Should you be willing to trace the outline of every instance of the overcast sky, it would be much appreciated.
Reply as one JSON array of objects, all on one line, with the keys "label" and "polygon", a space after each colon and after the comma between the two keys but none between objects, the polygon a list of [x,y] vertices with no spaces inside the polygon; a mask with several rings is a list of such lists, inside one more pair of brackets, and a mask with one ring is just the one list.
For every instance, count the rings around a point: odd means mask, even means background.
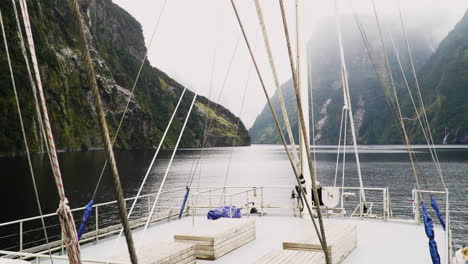
[{"label": "overcast sky", "polygon": [[[251,127],[256,117],[263,108],[266,101],[256,75],[251,66],[251,61],[244,42],[240,37],[240,31],[229,0],[167,0],[155,38],[149,50],[148,57],[152,65],[157,67],[182,84],[188,84],[193,91],[199,89],[199,93],[208,97],[210,89],[211,72],[214,65],[212,100],[216,101],[225,79],[226,73],[238,39],[239,43],[224,90],[219,101],[235,114],[239,115],[241,100],[249,72],[251,70],[246,102],[241,117],[247,128]],[[280,80],[284,82],[290,78],[290,73],[281,20],[279,5],[277,0],[262,0],[261,3]],[[271,96],[274,92],[274,87],[253,1],[237,0],[237,5],[250,40],[256,48],[256,56]],[[147,46],[165,0],[112,0],[117,4],[124,8],[142,24]],[[468,0],[407,0],[400,3],[403,14],[419,14],[423,15],[429,11],[438,10],[448,11],[453,25],[459,20],[468,8]],[[326,16],[334,15],[334,0],[304,0],[305,23],[304,35],[309,39],[318,20]],[[371,0],[341,0],[339,10],[344,13],[350,12],[353,8],[361,13],[370,13],[372,9]],[[398,0],[376,0],[377,10],[382,14],[397,16]],[[289,23],[292,33],[295,29],[294,0],[285,0]]]}]

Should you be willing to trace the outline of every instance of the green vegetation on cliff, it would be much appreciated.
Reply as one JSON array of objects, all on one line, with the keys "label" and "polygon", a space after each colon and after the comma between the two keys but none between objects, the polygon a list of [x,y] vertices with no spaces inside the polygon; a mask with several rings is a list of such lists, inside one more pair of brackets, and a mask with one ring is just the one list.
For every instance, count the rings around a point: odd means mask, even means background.
[{"label": "green vegetation on cliff", "polygon": [[[116,142],[116,148],[124,149],[139,148],[150,148],[157,145],[184,88],[164,73],[155,68],[146,60],[133,97],[130,92],[138,72],[141,60],[145,57],[146,51],[141,25],[124,10],[108,0],[94,1],[96,5],[87,5],[87,1],[82,1],[82,9],[89,34],[91,52],[111,134],[113,134],[123,113],[126,102],[131,97],[130,107]],[[66,150],[83,150],[103,147],[90,89],[87,83],[78,42],[78,38],[67,1],[40,0],[28,2],[33,32],[44,89],[57,147]],[[33,151],[39,151],[41,147],[41,140],[38,133],[38,126],[35,114],[32,93],[19,43],[12,5],[10,1],[1,1],[0,6],[3,14],[20,100],[29,140]],[[224,146],[231,145],[234,139],[235,126],[239,119],[223,106],[218,106],[214,114],[216,104],[203,97],[199,97],[182,139],[181,146],[188,147],[199,146],[205,116],[209,112],[214,119],[209,135],[207,145],[212,146]],[[19,152],[24,150],[6,59],[5,47],[0,45],[0,153]],[[164,145],[168,147],[173,146],[178,135],[194,94],[188,90]],[[246,145],[251,142],[244,125],[240,122],[238,135],[235,139],[237,145]]]}]

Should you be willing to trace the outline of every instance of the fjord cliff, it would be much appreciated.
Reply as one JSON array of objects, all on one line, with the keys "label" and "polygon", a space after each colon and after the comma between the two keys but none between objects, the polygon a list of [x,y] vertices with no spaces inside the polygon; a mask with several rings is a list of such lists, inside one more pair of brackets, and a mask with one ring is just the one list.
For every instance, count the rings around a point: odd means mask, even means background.
[{"label": "fjord cliff", "polygon": [[[115,145],[117,149],[151,148],[159,143],[170,117],[183,90],[182,86],[163,72],[152,66],[146,59],[133,96],[130,91],[137,75],[141,62],[145,57],[146,49],[141,26],[133,17],[110,0],[99,1],[81,1],[81,5],[100,91],[111,135],[114,134],[128,98],[132,98],[129,109]],[[67,1],[42,0],[28,2],[33,32],[44,89],[50,117],[58,149],[69,150],[87,150],[103,147],[91,92],[87,82],[79,46],[77,31]],[[251,141],[242,122],[227,109],[200,96],[197,100],[180,145],[186,147],[200,147],[204,121],[207,116],[214,121],[208,132],[207,146],[230,146],[234,140],[237,145],[248,145]],[[33,151],[40,151],[43,144],[39,134],[32,93],[19,41],[12,3],[8,1],[2,1],[0,5],[3,15],[21,105],[26,125],[27,135]],[[0,45],[0,153],[20,152],[24,150],[8,67],[6,61],[5,46]],[[170,147],[174,145],[194,94],[188,89],[163,146]],[[239,121],[239,129],[235,137],[235,126]]]}]

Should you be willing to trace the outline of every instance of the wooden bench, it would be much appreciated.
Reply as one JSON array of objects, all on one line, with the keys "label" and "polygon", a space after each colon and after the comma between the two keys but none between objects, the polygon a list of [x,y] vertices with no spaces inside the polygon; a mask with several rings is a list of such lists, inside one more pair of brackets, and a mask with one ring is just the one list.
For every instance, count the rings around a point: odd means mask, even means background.
[{"label": "wooden bench", "polygon": [[305,264],[303,263],[312,264],[325,264],[325,258],[322,252],[299,251],[291,250],[284,250],[278,249],[280,250],[273,250],[268,253],[255,262],[257,264]]},{"label": "wooden bench", "polygon": [[[163,242],[151,243],[151,245],[146,245],[142,247],[137,247],[137,256],[139,264],[191,264],[196,263],[195,254],[195,245],[184,243],[179,243],[170,241],[172,242]],[[129,255],[127,251],[124,253],[114,256],[110,262],[114,261],[119,262],[126,262],[130,263]]]},{"label": "wooden bench", "polygon": [[207,220],[186,231],[181,231],[173,236],[176,242],[182,242],[196,244],[195,253],[197,259],[214,260],[242,246],[256,238],[256,230],[255,221],[250,219],[238,219],[223,218],[216,220]]},{"label": "wooden bench", "polygon": [[[329,255],[331,256],[331,260],[333,264],[337,264],[342,262],[357,246],[357,226],[350,224],[330,224],[325,225],[325,231]],[[315,232],[293,242],[283,242],[283,249],[290,250],[298,250],[305,251],[322,252],[322,247]]]}]

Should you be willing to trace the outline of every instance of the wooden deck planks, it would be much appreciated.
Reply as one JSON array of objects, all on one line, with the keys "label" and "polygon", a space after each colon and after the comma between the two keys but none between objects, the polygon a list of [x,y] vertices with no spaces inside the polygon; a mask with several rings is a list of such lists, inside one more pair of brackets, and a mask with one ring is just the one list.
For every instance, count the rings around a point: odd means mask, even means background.
[{"label": "wooden deck planks", "polygon": [[[327,239],[328,249],[333,264],[337,264],[342,262],[357,246],[357,229],[355,225],[345,224],[330,224],[325,226],[325,230]],[[315,233],[304,239],[299,239],[293,242],[283,242],[283,249],[290,250],[310,251],[317,252],[323,252],[318,238]]]},{"label": "wooden deck planks", "polygon": [[[137,256],[140,264],[179,264],[194,263],[195,259],[195,245],[191,244],[174,242],[155,242],[157,243],[148,244],[144,246],[137,249]],[[112,257],[112,261],[125,262],[130,262],[128,252],[123,253]]]},{"label": "wooden deck planks", "polygon": [[323,253],[319,252],[301,251],[287,250],[283,250],[273,250],[268,253],[255,262],[255,264],[306,264],[304,263],[311,264],[325,264],[325,259]]},{"label": "wooden deck planks", "polygon": [[196,245],[195,250],[195,254],[198,259],[214,260],[242,246],[256,238],[256,232],[255,221],[250,219],[236,219],[223,218],[216,220],[209,220],[206,222],[198,225],[194,228],[187,231],[183,231],[173,236],[176,242],[192,243]]}]

